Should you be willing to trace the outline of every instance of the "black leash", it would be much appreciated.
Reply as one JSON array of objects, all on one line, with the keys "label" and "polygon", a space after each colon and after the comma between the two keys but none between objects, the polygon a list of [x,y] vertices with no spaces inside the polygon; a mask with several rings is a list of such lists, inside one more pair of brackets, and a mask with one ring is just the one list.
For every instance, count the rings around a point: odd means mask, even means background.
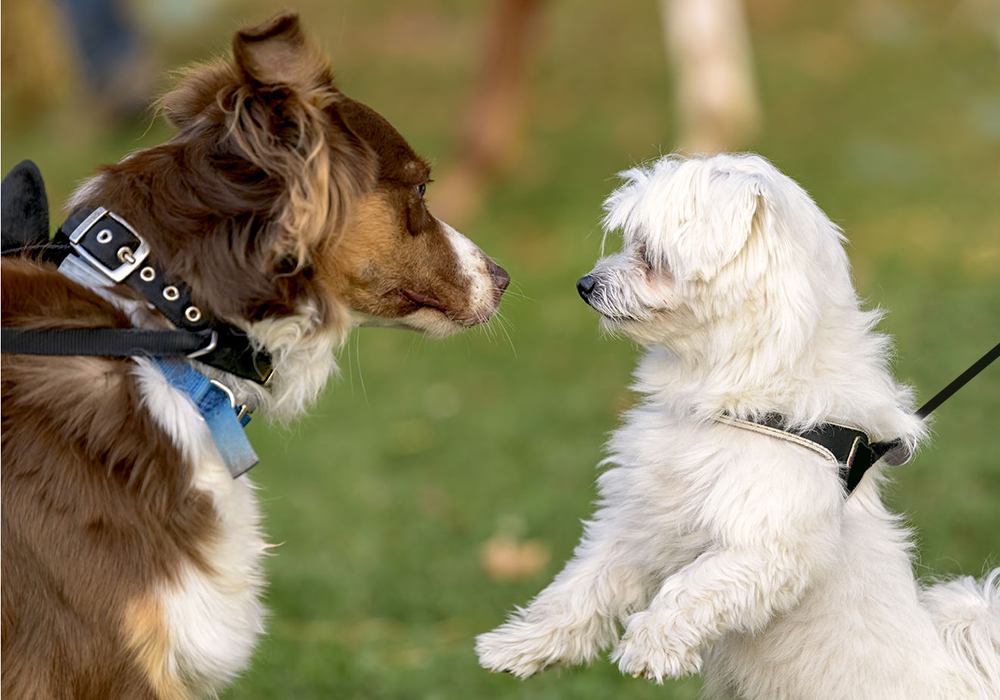
[{"label": "black leash", "polygon": [[[936,409],[985,369],[1000,356],[1000,344],[998,344],[975,363],[917,410],[914,414],[921,419],[925,419]],[[887,442],[873,443],[871,447],[874,455],[873,461],[877,461],[890,451],[901,445],[900,439]]]},{"label": "black leash", "polygon": [[962,374],[916,411],[916,415],[921,418],[925,418],[987,367],[1000,356],[1000,344],[998,344]]},{"label": "black leash", "polygon": [[0,344],[4,353],[36,355],[125,357],[145,355],[159,356],[178,355],[196,356],[199,351],[213,346],[215,333],[212,329],[195,332],[171,330],[150,330],[131,328],[54,328],[32,329],[4,327],[0,331]]}]

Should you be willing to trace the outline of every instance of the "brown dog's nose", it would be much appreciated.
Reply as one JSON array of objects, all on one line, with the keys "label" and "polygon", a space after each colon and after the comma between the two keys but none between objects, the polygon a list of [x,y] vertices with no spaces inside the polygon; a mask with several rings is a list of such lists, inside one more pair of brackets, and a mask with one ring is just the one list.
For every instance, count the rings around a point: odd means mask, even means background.
[{"label": "brown dog's nose", "polygon": [[510,277],[506,270],[498,265],[490,259],[489,262],[489,272],[499,295],[502,295],[507,288],[510,282]]}]

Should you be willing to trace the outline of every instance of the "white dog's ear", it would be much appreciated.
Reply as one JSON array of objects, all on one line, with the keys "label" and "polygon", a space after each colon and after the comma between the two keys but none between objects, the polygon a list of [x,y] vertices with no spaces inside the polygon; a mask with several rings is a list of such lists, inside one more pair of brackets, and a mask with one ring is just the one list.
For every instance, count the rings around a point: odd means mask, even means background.
[{"label": "white dog's ear", "polygon": [[677,279],[707,281],[712,279],[741,252],[766,213],[767,199],[762,179],[753,174],[717,170],[711,174],[708,189],[695,205],[694,216],[681,225],[674,240],[672,266]]}]

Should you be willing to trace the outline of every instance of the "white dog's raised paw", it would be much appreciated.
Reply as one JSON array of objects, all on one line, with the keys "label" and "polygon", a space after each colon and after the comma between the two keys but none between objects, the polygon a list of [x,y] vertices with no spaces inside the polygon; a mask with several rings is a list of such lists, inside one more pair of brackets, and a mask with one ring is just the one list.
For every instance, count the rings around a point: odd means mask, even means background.
[{"label": "white dog's raised paw", "polygon": [[481,666],[494,673],[505,672],[520,678],[526,678],[552,668],[572,665],[591,660],[598,652],[592,641],[579,634],[563,628],[555,628],[519,621],[511,621],[490,632],[478,636],[475,649]]},{"label": "white dog's raised paw", "polygon": [[478,636],[475,649],[481,666],[491,672],[496,673],[504,672],[523,679],[537,674],[558,663],[557,659],[545,658],[541,656],[542,650],[528,640],[515,638],[502,628]]},{"label": "white dog's raised paw", "polygon": [[626,631],[611,657],[613,661],[617,662],[621,673],[661,683],[667,678],[677,678],[699,672],[702,660],[698,649],[681,644],[667,632],[658,626],[649,622],[647,613],[638,613],[631,616],[627,622]]}]

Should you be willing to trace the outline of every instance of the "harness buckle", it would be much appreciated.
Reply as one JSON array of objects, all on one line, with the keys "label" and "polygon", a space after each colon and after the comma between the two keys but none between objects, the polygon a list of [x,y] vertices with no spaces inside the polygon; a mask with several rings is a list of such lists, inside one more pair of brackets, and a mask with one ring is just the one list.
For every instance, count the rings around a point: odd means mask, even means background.
[{"label": "harness buckle", "polygon": [[[149,246],[124,219],[103,207],[97,207],[69,236],[69,243],[74,252],[85,260],[97,270],[116,283],[120,283],[135,271],[148,256],[150,251]],[[112,268],[100,260],[84,244],[84,237],[105,216],[112,219],[138,241],[138,247],[134,252],[130,246],[124,245],[119,248],[116,257],[122,264]],[[112,240],[111,229],[103,229],[96,236],[97,243],[106,244]]]}]

